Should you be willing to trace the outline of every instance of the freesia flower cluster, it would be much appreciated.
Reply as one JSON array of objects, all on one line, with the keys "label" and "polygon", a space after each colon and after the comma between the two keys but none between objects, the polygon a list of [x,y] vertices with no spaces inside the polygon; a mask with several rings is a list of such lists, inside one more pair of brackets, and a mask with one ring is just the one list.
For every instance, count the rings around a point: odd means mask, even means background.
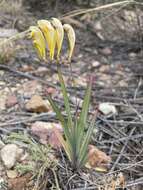
[{"label": "freesia flower cluster", "polygon": [[30,26],[29,30],[30,32],[28,35],[28,37],[32,39],[34,47],[35,47],[40,59],[47,60],[46,53],[46,45],[48,45],[49,56],[50,60],[54,60],[55,56],[55,52],[56,54],[56,59],[59,60],[61,52],[64,36],[64,30],[67,34],[69,47],[68,54],[68,61],[71,61],[71,58],[74,50],[75,42],[75,34],[74,30],[71,25],[67,24],[62,25],[61,21],[59,19],[55,18],[51,18],[51,20],[38,20],[37,22],[37,26]]}]

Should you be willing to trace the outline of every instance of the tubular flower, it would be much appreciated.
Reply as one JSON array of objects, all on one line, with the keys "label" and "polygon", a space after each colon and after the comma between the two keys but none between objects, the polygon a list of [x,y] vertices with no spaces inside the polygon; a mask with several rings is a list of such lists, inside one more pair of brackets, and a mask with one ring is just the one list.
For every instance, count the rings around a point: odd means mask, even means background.
[{"label": "tubular flower", "polygon": [[45,40],[43,34],[40,29],[36,26],[30,26],[29,30],[30,30],[29,38],[32,38],[33,40],[33,44],[38,54],[41,59],[46,60],[46,47]]},{"label": "tubular flower", "polygon": [[48,20],[40,20],[37,22],[39,27],[43,33],[48,44],[48,46],[50,54],[50,59],[53,60],[54,58],[54,54],[56,42],[56,32],[55,30],[51,24]]},{"label": "tubular flower", "polygon": [[67,33],[69,44],[69,53],[68,60],[71,61],[71,59],[75,45],[75,39],[76,41],[75,37],[75,33],[74,30],[71,25],[67,24],[64,24],[63,29],[64,27],[64,29]]},{"label": "tubular flower", "polygon": [[62,24],[57,18],[52,18],[52,21],[51,22],[54,27],[56,31],[56,38],[57,52],[57,58],[59,61],[59,58],[62,46],[64,36],[64,32]]}]

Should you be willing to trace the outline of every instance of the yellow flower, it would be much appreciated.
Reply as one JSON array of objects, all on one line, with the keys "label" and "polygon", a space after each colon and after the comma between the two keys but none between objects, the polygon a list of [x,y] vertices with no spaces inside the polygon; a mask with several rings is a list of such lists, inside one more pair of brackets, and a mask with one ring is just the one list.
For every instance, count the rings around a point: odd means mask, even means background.
[{"label": "yellow flower", "polygon": [[64,27],[64,29],[67,33],[69,44],[69,53],[68,60],[71,61],[71,59],[75,45],[75,39],[76,41],[75,37],[75,33],[74,30],[71,25],[67,24],[64,24],[63,29]]},{"label": "yellow flower", "polygon": [[59,58],[62,46],[64,36],[64,32],[62,24],[57,18],[52,18],[52,21],[51,22],[54,27],[56,31],[56,38],[57,52],[57,58],[59,61]]},{"label": "yellow flower", "polygon": [[68,54],[68,61],[71,61],[71,58],[74,50],[76,37],[75,36],[75,32],[71,25],[67,24],[62,25],[61,21],[56,18],[52,18],[50,21],[42,19],[37,21],[37,26],[31,26],[29,29],[29,38],[32,38],[33,42],[33,44],[38,54],[41,59],[46,60],[46,43],[47,41],[49,52],[50,61],[54,59],[55,51],[56,48],[57,59],[59,62],[59,59],[62,47],[64,35],[64,29],[67,34],[69,47]]},{"label": "yellow flower", "polygon": [[43,34],[40,29],[36,26],[30,26],[29,30],[30,30],[29,38],[32,38],[33,40],[33,44],[36,49],[36,50],[38,54],[41,59],[46,60],[46,47],[45,40]]},{"label": "yellow flower", "polygon": [[56,32],[55,30],[51,24],[48,20],[40,20],[37,22],[39,27],[43,33],[48,44],[48,46],[50,54],[50,59],[53,60],[54,58],[54,54],[56,42]]}]

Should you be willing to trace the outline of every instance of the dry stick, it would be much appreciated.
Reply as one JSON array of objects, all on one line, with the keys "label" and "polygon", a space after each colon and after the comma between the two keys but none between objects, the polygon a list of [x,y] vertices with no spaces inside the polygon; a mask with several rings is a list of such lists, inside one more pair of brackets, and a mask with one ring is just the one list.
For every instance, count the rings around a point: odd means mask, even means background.
[{"label": "dry stick", "polygon": [[22,38],[26,37],[29,32],[29,30],[25,30],[27,31],[24,31],[15,35],[14,35],[11,37],[2,41],[1,43],[0,41],[0,47],[7,44],[8,43],[9,43],[18,39],[22,39]]},{"label": "dry stick", "polygon": [[139,185],[143,184],[143,177],[140,178],[130,182],[127,186],[128,187],[132,187],[134,185]]},{"label": "dry stick", "polygon": [[115,140],[104,140],[102,141],[103,145],[105,143],[116,143],[124,141],[128,139],[128,140],[132,140],[136,139],[143,138],[143,134],[139,134],[137,135],[133,135],[129,137],[123,137],[119,139]]},{"label": "dry stick", "polygon": [[[114,170],[116,166],[120,160],[127,145],[129,141],[129,139],[127,139],[119,155],[111,169],[110,172],[114,171]],[[133,133],[136,128],[135,126],[131,131],[129,135],[129,137],[131,137]]]},{"label": "dry stick", "polygon": [[[94,186],[90,187],[86,187],[86,190],[99,190],[99,188]],[[76,188],[70,190],[85,190],[85,186],[84,188]]]},{"label": "dry stick", "polygon": [[[112,130],[115,131],[115,135],[114,135],[114,133],[111,133],[114,138],[117,139],[117,137],[119,138],[120,136],[115,136],[116,135],[116,129],[118,133],[118,135],[122,134],[123,136],[126,136],[126,134],[122,132],[121,134],[121,131],[119,131],[119,129],[118,130],[116,128],[114,129],[114,127],[111,126],[111,125],[110,126],[107,120],[105,120],[105,122]],[[134,151],[134,149],[132,147],[128,146],[129,149],[132,151]],[[128,137],[126,137],[126,141]],[[106,130],[102,127],[103,129]],[[107,132],[107,129],[106,129]],[[114,129],[114,130],[113,129]],[[111,136],[111,135],[110,136]],[[135,153],[135,152],[134,153]]]},{"label": "dry stick", "polygon": [[[114,124],[114,123],[122,125],[126,124],[124,125],[137,125],[142,126],[143,124],[143,122],[132,121],[128,121],[118,120],[119,121],[115,120],[117,121],[112,120],[108,120],[108,123]],[[106,122],[106,120],[104,119],[101,120]]]},{"label": "dry stick", "polygon": [[0,128],[3,127],[5,127],[11,125],[16,125],[27,122],[31,122],[39,120],[40,117],[44,117],[44,116],[48,118],[49,119],[54,117],[55,115],[55,113],[51,114],[53,115],[46,113],[40,113],[42,114],[34,115],[33,115],[29,118],[24,118],[20,120],[19,119],[15,121],[11,122],[11,121],[6,123],[2,123],[2,125],[0,122]]},{"label": "dry stick", "polygon": [[[113,174],[116,174],[124,170],[126,170],[133,167],[137,166],[138,164],[143,162],[143,160],[141,161],[140,161],[136,163],[126,167],[120,169],[112,172],[110,172],[106,174],[105,173],[105,177],[107,177]],[[129,184],[127,184],[127,187],[130,187],[132,183],[132,186],[135,182],[137,186],[140,182],[140,180],[143,184],[142,178],[143,179],[142,177],[138,179],[133,181],[129,182]],[[96,190],[97,184],[97,182],[95,185],[95,182],[93,182],[89,180],[88,181],[92,186],[85,189],[91,189]],[[84,190],[84,188],[74,188],[76,189],[71,189],[74,190]],[[82,179],[84,179],[83,177]]]},{"label": "dry stick", "polygon": [[[121,135],[126,136],[126,134],[120,130],[119,130],[119,128],[115,127],[112,126],[108,121],[107,119],[105,119],[103,120],[101,117],[99,119],[103,121],[112,129],[113,132],[115,132],[115,139],[117,139],[117,137],[119,138]],[[116,124],[115,122],[113,123]],[[115,121],[115,120],[112,120]],[[112,134],[113,134],[113,133]],[[118,135],[118,136],[117,136]]]},{"label": "dry stick", "polygon": [[[127,187],[132,187],[134,185],[135,186],[143,184],[143,178],[139,178],[139,180],[131,181],[128,185],[127,183]],[[87,187],[86,190],[99,190],[99,188],[95,186],[91,186],[93,187]],[[75,189],[70,189],[73,190],[85,190],[85,188],[73,188]]]},{"label": "dry stick", "polygon": [[114,3],[112,3],[101,6],[89,9],[82,10],[74,13],[70,12],[70,13],[64,15],[60,18],[61,20],[66,19],[70,17],[73,17],[83,14],[96,11],[99,11],[113,7],[118,6],[125,4],[138,4],[136,1],[132,0],[125,0],[127,1],[122,1]]},{"label": "dry stick", "polygon": [[129,169],[133,167],[135,167],[142,163],[143,163],[143,160],[140,161],[133,164],[132,163],[130,164],[126,167],[124,167],[115,171],[110,172],[106,174],[105,175],[105,176],[109,176],[113,174],[118,173],[125,170]]},{"label": "dry stick", "polygon": [[45,81],[41,79],[39,79],[39,78],[26,73],[19,71],[13,69],[5,65],[0,65],[0,69],[6,70],[7,71],[12,72],[23,77],[33,80],[36,80],[42,83],[43,84],[53,87],[55,87],[55,85],[50,84],[52,83],[49,84]]},{"label": "dry stick", "polygon": [[61,190],[59,184],[57,175],[54,169],[51,169],[53,173],[55,180],[56,188],[57,190]]},{"label": "dry stick", "polygon": [[137,87],[134,94],[134,98],[132,99],[136,100],[137,94],[139,90],[142,85],[142,81],[143,83],[142,78],[143,77],[140,77],[138,83]]},{"label": "dry stick", "polygon": [[136,113],[138,117],[139,117],[141,121],[143,121],[143,117],[142,116],[137,110],[138,109],[136,109],[130,104],[131,103],[125,102],[128,103],[129,108],[135,113]]}]

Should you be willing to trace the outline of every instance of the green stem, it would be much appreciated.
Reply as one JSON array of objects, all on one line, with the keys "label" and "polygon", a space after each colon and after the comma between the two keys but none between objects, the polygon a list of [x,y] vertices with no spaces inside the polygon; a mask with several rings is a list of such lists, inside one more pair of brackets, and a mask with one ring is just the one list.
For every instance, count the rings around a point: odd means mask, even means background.
[{"label": "green stem", "polygon": [[66,88],[62,74],[60,67],[59,63],[58,65],[57,63],[57,67],[59,80],[61,87],[62,92],[64,100],[64,103],[67,115],[68,115],[68,127],[69,125],[72,129],[73,126],[73,122],[72,119],[71,110],[69,102],[69,98],[67,93]]}]

